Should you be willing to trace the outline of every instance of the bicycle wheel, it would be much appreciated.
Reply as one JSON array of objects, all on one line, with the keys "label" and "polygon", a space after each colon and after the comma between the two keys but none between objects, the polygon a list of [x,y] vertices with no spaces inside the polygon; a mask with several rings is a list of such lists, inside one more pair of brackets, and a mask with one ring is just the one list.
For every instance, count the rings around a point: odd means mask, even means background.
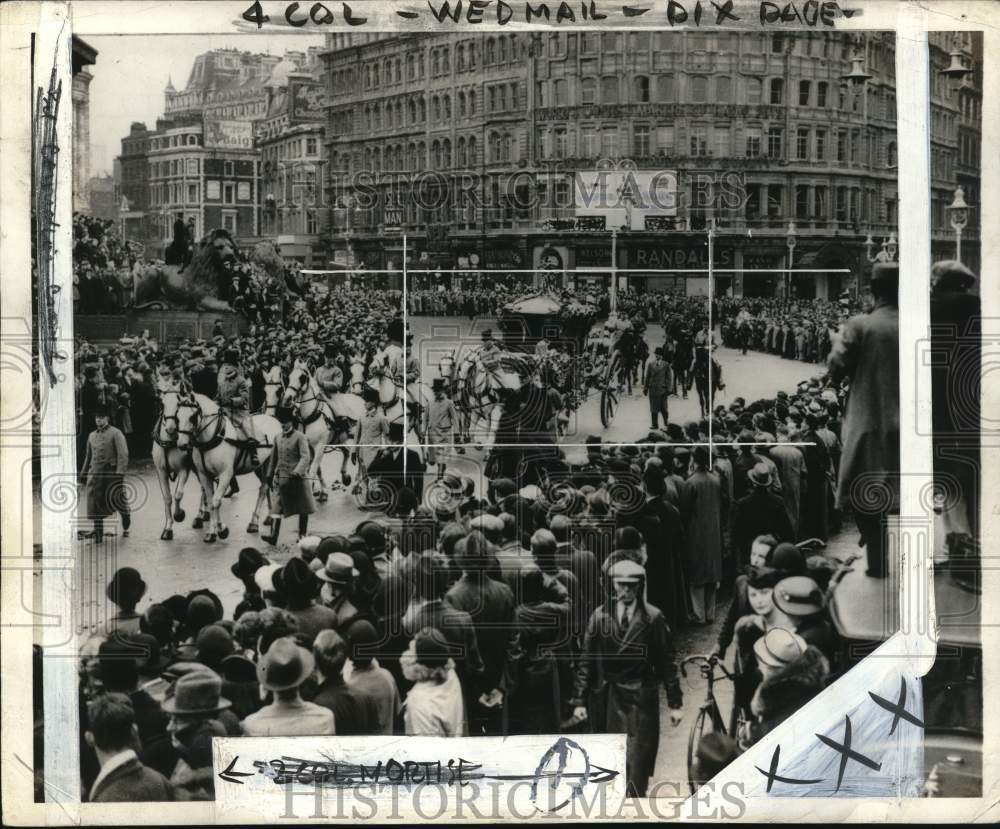
[{"label": "bicycle wheel", "polygon": [[600,405],[600,412],[602,425],[606,428],[609,427],[613,420],[617,409],[618,402],[617,393],[612,389],[606,388],[602,391]]},{"label": "bicycle wheel", "polygon": [[620,355],[615,351],[604,375],[604,383],[601,395],[601,405],[600,412],[602,424],[605,428],[609,427],[614,418],[618,405],[621,388],[623,367]]},{"label": "bicycle wheel", "polygon": [[697,750],[701,740],[705,734],[716,732],[726,735],[726,728],[717,705],[713,704],[703,706],[700,710],[691,729],[689,736],[687,752],[687,768],[689,785],[692,795],[697,791],[698,783],[694,777],[694,766],[697,755]]}]

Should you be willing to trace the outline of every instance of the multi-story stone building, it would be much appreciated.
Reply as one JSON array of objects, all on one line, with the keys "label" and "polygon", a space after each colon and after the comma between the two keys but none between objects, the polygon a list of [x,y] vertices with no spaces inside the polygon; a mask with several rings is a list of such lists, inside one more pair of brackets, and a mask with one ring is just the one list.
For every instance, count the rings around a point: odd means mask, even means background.
[{"label": "multi-story stone building", "polygon": [[289,53],[273,71],[267,85],[268,101],[266,116],[257,124],[256,143],[261,162],[261,235],[275,240],[281,255],[307,267],[324,266],[328,214],[323,191],[325,158],[324,132],[325,114],[323,106],[324,90],[318,76],[318,66],[315,58],[303,62],[301,53]]},{"label": "multi-story stone building", "polygon": [[98,52],[81,38],[72,36],[72,85],[71,104],[74,134],[73,147],[73,210],[86,212],[89,206],[88,185],[90,178],[90,94],[89,89],[93,76],[87,67],[96,63]]},{"label": "multi-story stone building", "polygon": [[[894,35],[888,34],[634,31],[630,32],[330,35],[324,56],[327,91],[328,203],[354,205],[335,212],[330,240],[333,250],[350,248],[369,268],[398,263],[402,231],[407,232],[415,260],[450,268],[478,261],[478,268],[532,268],[543,260],[605,280],[614,247],[617,265],[638,286],[707,292],[707,224],[716,227],[713,264],[719,292],[830,297],[858,287],[869,267],[864,241],[870,233],[877,245],[896,231],[898,212]],[[640,191],[663,193],[658,210],[631,199],[637,209],[595,210],[584,203],[578,179],[601,167],[618,172],[610,182],[623,182],[622,168],[632,168]],[[941,146],[938,172],[954,189],[959,97],[949,84],[940,84],[932,141]],[[820,273],[782,275],[790,255],[793,266]]]}]

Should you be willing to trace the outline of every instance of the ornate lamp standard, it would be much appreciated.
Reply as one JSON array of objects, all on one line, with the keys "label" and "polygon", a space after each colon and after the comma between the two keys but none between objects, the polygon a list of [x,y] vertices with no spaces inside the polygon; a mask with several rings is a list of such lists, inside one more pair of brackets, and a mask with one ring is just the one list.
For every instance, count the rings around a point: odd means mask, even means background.
[{"label": "ornate lamp standard", "polygon": [[964,196],[964,189],[961,187],[957,187],[954,193],[954,201],[944,209],[948,212],[950,224],[956,235],[956,260],[961,262],[961,244],[962,232],[967,225],[968,219],[969,207],[965,201]]},{"label": "ornate lamp standard", "polygon": [[793,265],[794,250],[797,243],[797,233],[796,226],[794,221],[789,221],[786,236],[786,244],[788,252],[787,267],[785,283],[785,295],[786,299],[791,299],[791,292],[792,276],[791,272]]}]

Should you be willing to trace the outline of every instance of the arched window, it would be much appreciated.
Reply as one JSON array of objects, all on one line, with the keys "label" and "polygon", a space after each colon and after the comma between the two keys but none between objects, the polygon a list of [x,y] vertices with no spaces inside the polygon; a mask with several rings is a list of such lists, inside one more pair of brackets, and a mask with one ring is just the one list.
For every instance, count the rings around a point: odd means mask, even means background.
[{"label": "arched window", "polygon": [[505,113],[509,108],[508,103],[507,88],[505,85],[501,85],[498,89],[498,110]]},{"label": "arched window", "polygon": [[468,69],[475,69],[478,61],[478,44],[474,42],[470,42],[468,45]]},{"label": "arched window", "polygon": [[464,137],[460,137],[457,142],[457,162],[460,167],[464,167],[467,163],[466,142]]},{"label": "arched window", "polygon": [[470,90],[468,94],[468,112],[470,116],[474,116],[476,109],[476,93],[474,90]]},{"label": "arched window", "polygon": [[689,100],[693,103],[703,103],[707,102],[707,91],[708,87],[707,78],[703,76],[691,76],[690,81]]},{"label": "arched window", "polygon": [[502,160],[506,162],[510,161],[512,157],[512,147],[513,139],[511,133],[504,133],[502,141]]},{"label": "arched window", "polygon": [[463,44],[459,44],[456,48],[456,67],[457,71],[464,71],[465,67],[465,48]]},{"label": "arched window", "polygon": [[558,79],[553,82],[553,97],[552,104],[555,106],[565,106],[569,104],[568,95],[568,81],[564,79]]},{"label": "arched window", "polygon": [[478,160],[477,139],[473,136],[469,138],[468,145],[468,154],[469,164],[472,165],[476,164]]},{"label": "arched window", "polygon": [[596,103],[597,89],[597,79],[592,77],[582,78],[580,87],[581,91],[581,104],[592,104]]},{"label": "arched window", "polygon": [[441,165],[441,157],[440,144],[438,140],[434,140],[431,147],[431,153],[432,165],[435,170],[440,169]]},{"label": "arched window", "polygon": [[415,62],[413,54],[408,54],[406,58],[407,78],[411,80],[415,78]]},{"label": "arched window", "polygon": [[727,104],[731,103],[731,78],[727,76],[720,76],[716,78],[716,91],[715,102],[719,104]]},{"label": "arched window", "polygon": [[410,171],[417,171],[417,151],[416,146],[413,142],[408,145],[407,158],[407,169]]},{"label": "arched window", "polygon": [[431,50],[431,74],[435,76],[439,74],[440,70],[439,61],[439,54],[437,50]]},{"label": "arched window", "polygon": [[465,117],[466,113],[466,100],[464,91],[458,91],[458,117]]},{"label": "arched window", "polygon": [[650,99],[649,78],[645,76],[640,75],[633,78],[633,102],[638,103],[648,103]]},{"label": "arched window", "polygon": [[440,101],[437,95],[432,96],[432,107],[433,117],[436,123],[441,120],[441,114]]},{"label": "arched window", "polygon": [[618,91],[619,81],[618,76],[604,76],[601,80],[601,104],[613,104],[618,103]]},{"label": "arched window", "polygon": [[443,117],[446,119],[451,119],[452,115],[451,99],[450,94],[447,93],[442,96],[442,105]]},{"label": "arched window", "polygon": [[419,120],[422,123],[426,122],[427,116],[427,108],[425,99],[422,95],[418,100],[418,104]]},{"label": "arched window", "polygon": [[380,85],[380,74],[378,65],[377,64],[372,67],[373,81],[374,86],[376,87]]},{"label": "arched window", "polygon": [[404,114],[403,116],[404,109],[403,104],[401,100],[396,100],[396,122],[398,126],[403,126],[404,122]]},{"label": "arched window", "polygon": [[421,167],[426,164],[427,158],[427,148],[425,142],[422,141],[418,143],[417,152],[418,162]]},{"label": "arched window", "polygon": [[445,46],[442,51],[441,60],[441,71],[444,73],[450,73],[450,52],[449,47]]},{"label": "arched window", "polygon": [[509,61],[509,54],[508,39],[505,35],[498,36],[498,59],[500,63],[505,63]]},{"label": "arched window", "polygon": [[383,76],[386,84],[392,83],[393,79],[393,67],[392,60],[387,58],[384,63],[383,70]]},{"label": "arched window", "polygon": [[612,53],[620,51],[620,47],[621,39],[619,34],[615,32],[605,32],[602,36],[603,51]]},{"label": "arched window", "polygon": [[444,139],[442,143],[442,167],[445,169],[451,168],[452,164],[451,151],[451,143],[449,139]]},{"label": "arched window", "polygon": [[485,48],[484,65],[490,65],[496,62],[496,43],[494,37],[489,37],[486,41]]},{"label": "arched window", "polygon": [[416,123],[417,119],[417,113],[416,102],[414,99],[410,99],[407,104],[408,114],[408,119],[410,124]]}]

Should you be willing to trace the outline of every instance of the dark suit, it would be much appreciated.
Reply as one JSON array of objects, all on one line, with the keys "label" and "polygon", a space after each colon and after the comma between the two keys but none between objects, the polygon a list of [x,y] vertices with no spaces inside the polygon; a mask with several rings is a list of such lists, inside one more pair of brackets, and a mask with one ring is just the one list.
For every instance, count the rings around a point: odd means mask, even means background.
[{"label": "dark suit", "polygon": [[669,364],[661,358],[654,358],[654,360],[647,364],[643,383],[645,391],[649,398],[652,429],[659,428],[659,417],[662,413],[665,426],[668,420],[668,398],[672,385],[672,372]]},{"label": "dark suit", "polygon": [[631,618],[624,636],[618,633],[616,603],[609,601],[594,612],[589,623],[576,676],[573,706],[587,705],[589,722],[596,733],[627,733],[627,767],[629,795],[644,797],[649,778],[654,769],[660,737],[660,709],[659,684],[664,685],[670,708],[681,708],[682,700],[672,635],[663,615],[658,608],[640,601],[633,605]]},{"label": "dark suit", "polygon": [[408,611],[404,614],[402,621],[404,632],[411,638],[424,627],[437,628],[452,647],[451,656],[456,665],[456,669],[463,688],[471,693],[474,688],[478,688],[483,673],[484,667],[472,618],[467,612],[455,608],[445,600],[437,599],[424,604],[412,612]]},{"label": "dark suit", "polygon": [[742,568],[749,563],[750,549],[753,539],[759,535],[772,534],[781,541],[793,541],[794,537],[785,504],[781,497],[761,487],[756,487],[751,493],[737,501],[733,510],[732,529],[732,537],[737,565]]},{"label": "dark suit", "polygon": [[364,735],[376,732],[378,723],[378,709],[373,698],[361,693],[353,686],[346,684],[340,676],[327,680],[320,685],[313,702],[327,708],[333,712],[335,732],[339,736]]}]

